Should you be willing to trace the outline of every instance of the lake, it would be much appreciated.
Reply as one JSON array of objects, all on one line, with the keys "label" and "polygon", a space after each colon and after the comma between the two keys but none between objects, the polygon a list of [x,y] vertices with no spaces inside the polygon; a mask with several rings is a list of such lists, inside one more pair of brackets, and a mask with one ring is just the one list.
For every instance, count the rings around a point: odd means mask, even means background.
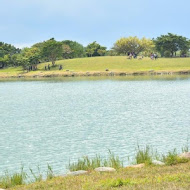
[{"label": "lake", "polygon": [[92,157],[98,154],[104,156],[108,155],[109,149],[124,160],[124,164],[128,164],[127,160],[128,156],[133,156],[137,145],[150,145],[157,149],[160,153],[165,153],[169,150],[176,148],[180,151],[182,146],[186,145],[190,129],[190,78],[186,77],[184,78],[180,77],[166,78],[161,77],[155,78],[141,78],[137,77],[132,79],[125,77],[115,77],[111,78],[86,78],[58,79],[30,81],[25,80],[9,81],[0,81],[0,88],[0,174],[6,170],[15,171],[23,165],[27,168],[34,168],[39,165],[43,171],[49,162],[56,174],[60,174],[65,173],[69,161],[75,161],[80,157],[86,155]]}]

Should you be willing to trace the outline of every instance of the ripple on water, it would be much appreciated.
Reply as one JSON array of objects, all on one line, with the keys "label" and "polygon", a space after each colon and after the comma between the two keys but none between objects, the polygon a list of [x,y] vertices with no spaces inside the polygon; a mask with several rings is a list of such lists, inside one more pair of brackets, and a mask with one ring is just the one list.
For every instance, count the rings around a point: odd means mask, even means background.
[{"label": "ripple on water", "polygon": [[0,159],[1,163],[0,168],[1,172],[7,169],[13,171],[19,169],[22,163],[26,168],[40,165],[43,171],[47,167],[47,163],[51,164],[57,174],[64,172],[69,160],[74,161],[79,157],[85,155],[93,156],[96,154],[107,155],[109,149],[126,160],[129,155],[133,155],[137,144],[144,145],[149,144],[154,146],[160,152],[166,152],[171,149],[176,148],[180,149],[185,144],[190,130],[189,126],[190,122],[190,108],[189,104],[190,100],[190,80],[163,80],[125,81],[104,80],[100,81],[70,81],[66,82],[58,81],[53,82],[43,81],[34,82],[30,81],[26,82],[0,82],[0,107],[1,113],[0,118],[1,122],[0,129],[1,136],[0,141]]}]

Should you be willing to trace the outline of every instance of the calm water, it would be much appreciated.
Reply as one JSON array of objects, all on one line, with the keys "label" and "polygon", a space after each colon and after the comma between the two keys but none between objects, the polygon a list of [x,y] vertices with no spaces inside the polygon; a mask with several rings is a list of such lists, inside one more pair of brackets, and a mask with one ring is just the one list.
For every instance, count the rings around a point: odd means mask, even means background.
[{"label": "calm water", "polygon": [[57,174],[65,172],[65,166],[68,164],[69,160],[74,161],[79,157],[86,155],[93,156],[97,153],[106,156],[109,149],[125,160],[134,154],[135,148],[137,144],[144,145],[148,144],[158,149],[159,152],[166,152],[174,148],[180,149],[186,143],[190,130],[190,79],[181,79],[167,80],[162,78],[162,80],[125,80],[125,77],[117,80],[82,80],[72,79],[68,80],[34,81],[6,81],[0,82],[0,171],[1,172],[7,169],[11,171],[15,171],[23,164],[26,168],[40,165],[43,170],[49,163]]}]

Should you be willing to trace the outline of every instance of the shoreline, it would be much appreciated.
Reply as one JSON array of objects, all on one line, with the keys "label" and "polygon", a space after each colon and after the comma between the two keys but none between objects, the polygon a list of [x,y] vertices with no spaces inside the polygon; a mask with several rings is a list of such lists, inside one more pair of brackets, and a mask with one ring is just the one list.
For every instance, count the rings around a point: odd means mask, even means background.
[{"label": "shoreline", "polygon": [[1,79],[20,78],[46,78],[65,77],[82,77],[95,76],[99,77],[106,76],[148,76],[167,75],[190,75],[190,70],[169,71],[158,71],[151,70],[147,71],[136,71],[132,72],[118,71],[100,71],[82,72],[72,72],[74,71],[63,72],[55,71],[57,72],[52,71],[48,72],[38,71],[20,74],[11,74],[13,75],[6,73],[0,73],[0,77]]}]

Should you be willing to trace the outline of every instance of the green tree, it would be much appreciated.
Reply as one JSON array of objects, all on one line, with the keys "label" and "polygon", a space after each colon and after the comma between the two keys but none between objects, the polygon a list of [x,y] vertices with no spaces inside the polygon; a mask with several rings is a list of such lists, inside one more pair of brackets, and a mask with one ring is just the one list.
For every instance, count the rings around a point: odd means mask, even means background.
[{"label": "green tree", "polygon": [[85,48],[83,47],[84,46],[75,41],[66,40],[61,42],[64,46],[65,45],[69,46],[72,52],[70,53],[69,57],[72,58],[77,58],[84,57],[86,56],[85,52]]},{"label": "green tree", "polygon": [[176,52],[179,51],[187,52],[189,50],[190,46],[189,40],[185,37],[177,35],[170,33],[166,34],[168,35],[161,35],[161,36],[156,38],[154,41],[156,49],[156,50],[160,52],[161,56],[163,56],[167,54],[168,56],[168,53],[164,53],[169,51],[172,57],[175,55],[176,57]]},{"label": "green tree", "polygon": [[37,69],[37,65],[40,63],[41,53],[40,49],[36,47],[32,47],[30,48],[24,48],[21,53],[23,57],[25,57],[28,61],[27,65],[30,66],[32,66],[32,69],[35,70]]},{"label": "green tree", "polygon": [[73,50],[71,50],[70,46],[65,44],[63,44],[62,48],[63,46],[63,58],[65,59],[72,58],[71,54],[73,53]]},{"label": "green tree", "polygon": [[106,51],[107,48],[103,46],[102,46],[95,41],[94,42],[89,44],[86,48],[86,52],[87,56],[91,57],[94,56],[100,56],[105,55]]},{"label": "green tree", "polygon": [[10,58],[9,60],[9,55],[4,55],[4,57],[0,57],[0,68],[4,68],[7,64],[8,65]]},{"label": "green tree", "polygon": [[87,47],[86,52],[89,57],[92,57],[95,52],[95,49],[93,48],[88,48]]},{"label": "green tree", "polygon": [[20,53],[20,49],[15,47],[10,44],[5,43],[1,42],[0,43],[0,68],[2,68],[8,66],[13,66],[15,64],[13,59],[12,58],[13,55]]},{"label": "green tree", "polygon": [[16,61],[18,66],[22,66],[23,70],[26,70],[30,64],[29,59],[26,57],[21,53],[14,56],[16,57],[14,58]]},{"label": "green tree", "polygon": [[125,55],[129,53],[130,52],[132,52],[138,55],[141,52],[149,52],[153,50],[154,46],[153,41],[149,39],[144,38],[140,39],[135,36],[135,37],[122,38],[116,41],[113,48],[118,54],[123,54]]},{"label": "green tree", "polygon": [[40,63],[41,54],[40,49],[36,47],[31,47],[33,48],[25,48],[22,53],[25,57],[29,59],[29,63],[32,65],[36,65]]},{"label": "green tree", "polygon": [[43,57],[48,58],[49,61],[51,61],[53,66],[55,65],[55,61],[56,61],[58,57],[62,56],[63,51],[62,44],[61,42],[58,42],[53,38],[49,40],[44,42],[42,50],[42,53]]},{"label": "green tree", "polygon": [[104,56],[106,53],[106,49],[101,49],[103,48],[99,49],[98,49],[97,53],[101,56]]}]

